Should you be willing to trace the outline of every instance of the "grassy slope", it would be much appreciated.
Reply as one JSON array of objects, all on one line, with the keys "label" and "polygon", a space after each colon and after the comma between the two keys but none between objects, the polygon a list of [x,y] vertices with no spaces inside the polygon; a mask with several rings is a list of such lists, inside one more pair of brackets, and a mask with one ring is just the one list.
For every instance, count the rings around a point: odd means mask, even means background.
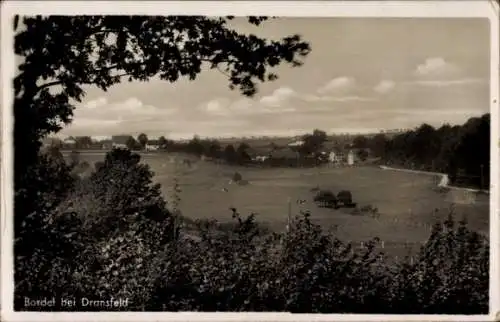
[{"label": "grassy slope", "polygon": [[[169,162],[169,157],[163,154],[143,156],[143,160],[149,164],[156,175],[155,180],[162,184],[167,201],[172,192],[173,175],[177,175],[182,190],[180,208],[185,216],[193,218],[215,218],[222,222],[232,220],[228,207],[236,207],[243,214],[254,212],[259,214],[259,220],[268,223],[273,229],[282,230],[286,222],[288,197],[292,199],[292,210],[295,214],[301,209],[311,211],[313,219],[324,227],[336,226],[339,237],[344,240],[361,241],[377,236],[386,241],[389,248],[391,243],[419,242],[428,237],[430,226],[437,216],[443,218],[453,202],[459,219],[466,214],[472,229],[488,233],[489,208],[487,195],[475,196],[475,203],[469,204],[463,192],[451,191],[443,195],[433,190],[437,182],[436,178],[431,176],[408,173],[385,171],[372,167],[333,169],[257,169],[231,167],[204,162],[195,162],[191,168]],[[349,214],[346,210],[334,210],[317,208],[311,201],[314,193],[309,190],[316,186],[331,189],[335,192],[344,189],[352,190],[354,201],[361,205],[371,205],[378,208],[381,214],[379,219]],[[238,186],[228,183],[234,171],[239,171],[250,184],[246,186]],[[102,160],[102,155],[82,154],[82,159],[93,162]],[[300,206],[294,203],[298,199],[306,199],[308,203]],[[433,213],[435,209],[439,210],[437,215]],[[227,188],[227,193],[221,190]]]}]

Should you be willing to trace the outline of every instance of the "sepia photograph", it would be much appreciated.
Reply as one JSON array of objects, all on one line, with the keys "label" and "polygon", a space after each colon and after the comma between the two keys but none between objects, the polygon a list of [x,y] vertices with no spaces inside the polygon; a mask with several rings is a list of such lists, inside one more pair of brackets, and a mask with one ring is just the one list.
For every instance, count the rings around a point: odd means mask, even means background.
[{"label": "sepia photograph", "polygon": [[[326,314],[491,315],[497,294],[491,287],[499,278],[491,263],[497,234],[498,180],[498,37],[497,4],[492,1],[463,2],[478,9],[459,14],[436,14],[438,6],[459,8],[461,1],[427,2],[430,14],[376,16],[383,11],[353,1],[350,11],[332,5],[324,16],[316,2],[316,17],[305,3],[294,11],[275,1],[273,10],[256,9],[248,14],[227,9],[197,9],[192,3],[184,15],[161,0],[136,11],[117,0],[116,12],[99,13],[92,0],[69,11],[70,2],[36,13],[29,1],[7,1],[9,16],[2,14],[2,218],[2,234],[11,230],[9,245],[2,236],[2,311],[29,312],[255,312]],[[387,11],[403,10],[409,1],[387,3]]]}]

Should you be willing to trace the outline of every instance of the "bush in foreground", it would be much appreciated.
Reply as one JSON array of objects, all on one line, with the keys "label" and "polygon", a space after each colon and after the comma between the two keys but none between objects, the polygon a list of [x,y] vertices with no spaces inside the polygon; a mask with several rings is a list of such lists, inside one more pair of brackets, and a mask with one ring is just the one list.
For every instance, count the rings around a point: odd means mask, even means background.
[{"label": "bush in foreground", "polygon": [[[244,219],[233,209],[234,225],[221,225],[211,221],[197,222],[188,233],[173,227],[171,215],[157,185],[152,184],[152,173],[147,166],[140,163],[139,156],[128,151],[116,150],[108,154],[105,160],[89,178],[82,179],[72,186],[70,194],[58,206],[41,232],[49,236],[54,233],[61,238],[52,239],[51,247],[40,248],[18,264],[28,272],[26,264],[53,263],[44,266],[45,274],[16,276],[16,293],[18,300],[31,289],[50,296],[84,296],[92,298],[127,297],[131,303],[126,310],[179,311],[282,311],[324,313],[424,313],[473,314],[486,313],[488,306],[488,242],[481,236],[468,230],[464,222],[455,223],[451,215],[445,223],[435,225],[429,238],[413,263],[388,264],[375,246],[376,240],[364,244],[364,249],[355,249],[311,221],[309,213],[302,213],[293,220],[287,233],[264,233],[253,215]],[[72,252],[54,252],[50,250],[70,247]]]}]

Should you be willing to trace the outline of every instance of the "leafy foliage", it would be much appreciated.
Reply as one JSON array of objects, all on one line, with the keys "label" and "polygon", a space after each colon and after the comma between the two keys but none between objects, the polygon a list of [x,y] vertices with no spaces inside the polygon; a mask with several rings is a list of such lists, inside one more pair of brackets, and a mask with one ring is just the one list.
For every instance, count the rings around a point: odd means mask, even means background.
[{"label": "leafy foliage", "polygon": [[[37,188],[29,176],[29,169],[36,164],[41,139],[50,133],[58,131],[72,120],[73,102],[81,102],[85,94],[84,86],[89,85],[105,90],[125,79],[132,81],[146,81],[155,76],[165,81],[176,82],[181,76],[194,80],[205,67],[220,70],[227,75],[230,87],[239,89],[244,95],[253,95],[257,89],[257,83],[276,79],[278,77],[268,69],[286,63],[296,67],[302,64],[301,59],[309,53],[310,47],[297,34],[274,41],[240,33],[230,28],[228,22],[233,17],[217,18],[194,16],[44,16],[16,16],[14,20],[15,39],[14,44],[15,54],[21,58],[18,73],[14,80],[15,97],[14,104],[14,145],[21,148],[15,149],[15,191]],[[40,206],[29,199],[23,199],[24,194],[19,193],[15,201],[16,216],[26,216],[17,212],[24,208],[28,214]],[[248,22],[257,26],[268,18],[262,17],[249,17]]]},{"label": "leafy foliage", "polygon": [[[16,31],[15,42],[15,53],[25,59],[19,67],[20,74],[14,79],[16,120],[23,123],[17,124],[16,138],[33,139],[61,129],[61,125],[71,121],[73,107],[69,100],[81,101],[85,93],[82,85],[92,85],[104,90],[122,81],[125,77],[130,81],[146,81],[155,76],[172,83],[183,77],[194,80],[204,67],[220,70],[227,75],[231,88],[237,88],[245,95],[253,95],[256,91],[256,83],[276,79],[277,75],[267,70],[284,62],[296,67],[302,64],[301,59],[309,53],[310,47],[296,34],[277,41],[270,41],[256,36],[239,33],[229,27],[228,22],[233,17],[215,18],[196,16],[159,16],[155,17],[135,16],[37,16],[33,17],[16,17],[14,25]],[[249,23],[257,25],[268,18],[251,17]],[[53,94],[49,89],[57,85],[62,89],[58,94]],[[19,29],[19,21],[26,27]],[[22,135],[22,131],[29,131]]]},{"label": "leafy foliage", "polygon": [[[126,150],[115,149],[109,153],[90,178],[80,180],[58,206],[48,222],[59,239],[51,239],[51,252],[30,256],[26,265],[44,265],[36,276],[21,276],[16,280],[38,294],[76,295],[101,297],[118,296],[129,298],[133,304],[127,310],[179,311],[282,311],[328,313],[484,313],[488,306],[488,243],[485,238],[467,229],[464,221],[457,225],[451,216],[442,224],[437,223],[414,263],[390,264],[376,248],[377,240],[367,241],[360,250],[337,239],[334,232],[326,232],[312,222],[308,212],[295,216],[286,233],[263,231],[253,214],[245,218],[232,208],[233,224],[223,226],[214,221],[201,221],[194,225],[174,228],[172,217],[160,195],[159,187],[151,182],[153,174],[146,165],[142,164],[138,155]],[[68,249],[55,254],[54,249]],[[20,270],[32,274],[33,270]]]},{"label": "leafy foliage", "polygon": [[145,147],[148,142],[148,138],[146,134],[142,133],[137,137],[137,141],[140,145],[142,149],[145,148]]},{"label": "leafy foliage", "polygon": [[462,126],[454,126],[444,125],[436,129],[426,123],[414,130],[401,133],[391,138],[379,134],[369,140],[369,144],[374,154],[390,164],[423,170],[443,172],[448,174],[453,184],[478,187],[482,189],[488,189],[490,170],[490,114],[486,114],[479,118],[475,117],[470,119]]},{"label": "leafy foliage", "polygon": [[58,220],[53,220],[51,216],[57,207],[65,198],[74,185],[74,178],[70,175],[71,170],[60,154],[52,153],[48,154],[39,154],[35,165],[30,166],[25,174],[38,189],[18,189],[15,193],[16,200],[27,200],[38,205],[35,211],[30,208],[31,204],[23,203],[17,203],[16,216],[14,216],[14,244],[15,268],[16,304],[22,303],[23,299],[20,294],[46,295],[52,294],[56,283],[67,278],[63,269],[59,271],[53,268],[68,265],[64,259],[72,253],[75,249],[67,234],[71,233],[71,227]]},{"label": "leafy foliage", "polygon": [[319,151],[327,140],[327,133],[321,130],[315,129],[312,134],[308,134],[303,137],[304,144],[300,147],[300,153],[304,155],[308,155]]},{"label": "leafy foliage", "polygon": [[[139,156],[127,150],[115,149],[108,153],[105,160],[89,178],[82,179],[75,183],[70,193],[46,214],[46,224],[38,228],[44,230],[40,235],[47,238],[47,230],[60,239],[51,238],[51,245],[44,246],[43,239],[36,242],[38,256],[27,256],[31,264],[43,265],[46,273],[20,278],[29,288],[38,287],[39,291],[33,291],[32,295],[43,294],[47,296],[66,295],[72,297],[79,295],[89,297],[90,293],[102,297],[110,296],[128,298],[138,305],[142,302],[141,298],[148,295],[152,285],[148,286],[156,271],[155,260],[159,252],[163,251],[167,244],[176,238],[172,217],[162,197],[159,185],[152,184],[152,173],[147,165],[141,164]],[[66,253],[54,253],[54,249],[67,249]],[[33,271],[23,265],[21,273]],[[52,262],[53,268],[45,267]],[[141,309],[141,305],[134,308]]]}]

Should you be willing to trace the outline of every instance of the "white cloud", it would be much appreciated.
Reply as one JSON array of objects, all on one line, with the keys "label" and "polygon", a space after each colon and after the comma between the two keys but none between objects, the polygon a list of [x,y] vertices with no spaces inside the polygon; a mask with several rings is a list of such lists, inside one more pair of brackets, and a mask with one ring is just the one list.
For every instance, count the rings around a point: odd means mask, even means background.
[{"label": "white cloud", "polygon": [[[250,99],[244,98],[232,102],[225,98],[216,98],[201,106],[201,110],[211,115],[226,116],[251,115],[258,114],[267,114],[291,112],[295,111],[295,107],[285,106],[280,106],[276,104],[270,104],[279,102],[275,97],[276,101],[268,101],[262,104],[262,100],[256,101]],[[281,95],[275,95],[279,97]]]},{"label": "white cloud", "polygon": [[476,84],[482,84],[487,83],[485,79],[466,77],[459,67],[452,63],[447,61],[441,57],[427,58],[423,63],[418,65],[414,71],[415,80],[405,83],[416,85],[430,87],[441,87]]},{"label": "white cloud", "polygon": [[358,95],[359,91],[357,88],[355,79],[351,77],[339,77],[331,80],[316,90],[316,94],[306,94],[301,96],[302,99],[309,102],[362,102],[373,101],[374,99],[370,97],[366,97]]},{"label": "white cloud", "polygon": [[201,104],[199,108],[203,111],[213,115],[217,115],[221,116],[226,115],[229,113],[228,105],[229,107],[229,100],[228,100],[224,98],[216,98],[206,102],[208,103]]},{"label": "white cloud", "polygon": [[355,79],[351,77],[339,77],[331,80],[324,85],[319,88],[318,87],[317,93],[322,95],[327,94],[338,93],[342,93],[351,89],[353,89],[356,83]]},{"label": "white cloud", "polygon": [[421,85],[421,86],[438,87],[444,87],[458,85],[482,84],[485,83],[485,80],[477,78],[462,78],[464,79],[448,80],[419,80],[414,82],[414,84]]},{"label": "white cloud", "polygon": [[100,98],[93,100],[87,102],[84,106],[89,109],[92,109],[103,106],[107,104],[107,99],[104,97],[100,97]]},{"label": "white cloud", "polygon": [[446,78],[455,77],[459,75],[460,69],[455,65],[447,61],[441,57],[432,57],[426,59],[424,63],[419,64],[414,71],[414,75],[418,77],[433,78],[440,78],[444,77]]},{"label": "white cloud", "polygon": [[83,106],[75,108],[73,122],[68,128],[75,132],[83,134],[88,132],[88,135],[97,133],[95,131],[105,131],[109,129],[128,129],[130,125],[150,120],[158,120],[167,119],[177,112],[176,108],[169,107],[161,108],[151,105],[145,104],[134,96],[123,101],[115,102],[109,102],[105,97],[102,97],[86,102]]},{"label": "white cloud", "polygon": [[260,99],[260,103],[264,104],[265,105],[276,107],[280,106],[296,95],[295,91],[292,89],[288,87],[281,87],[277,89],[276,89],[271,95],[265,96]]},{"label": "white cloud", "polygon": [[382,80],[374,87],[374,91],[380,93],[380,94],[384,94],[389,92],[393,90],[395,86],[395,82],[391,80]]},{"label": "white cloud", "polygon": [[112,127],[120,125],[123,119],[108,120],[89,118],[79,117],[74,119],[71,125],[74,127],[86,128],[87,127]]},{"label": "white cloud", "polygon": [[311,95],[307,94],[302,96],[302,99],[309,102],[367,102],[376,100],[374,98],[357,96],[356,95],[344,96],[334,97],[336,96],[329,96]]}]

